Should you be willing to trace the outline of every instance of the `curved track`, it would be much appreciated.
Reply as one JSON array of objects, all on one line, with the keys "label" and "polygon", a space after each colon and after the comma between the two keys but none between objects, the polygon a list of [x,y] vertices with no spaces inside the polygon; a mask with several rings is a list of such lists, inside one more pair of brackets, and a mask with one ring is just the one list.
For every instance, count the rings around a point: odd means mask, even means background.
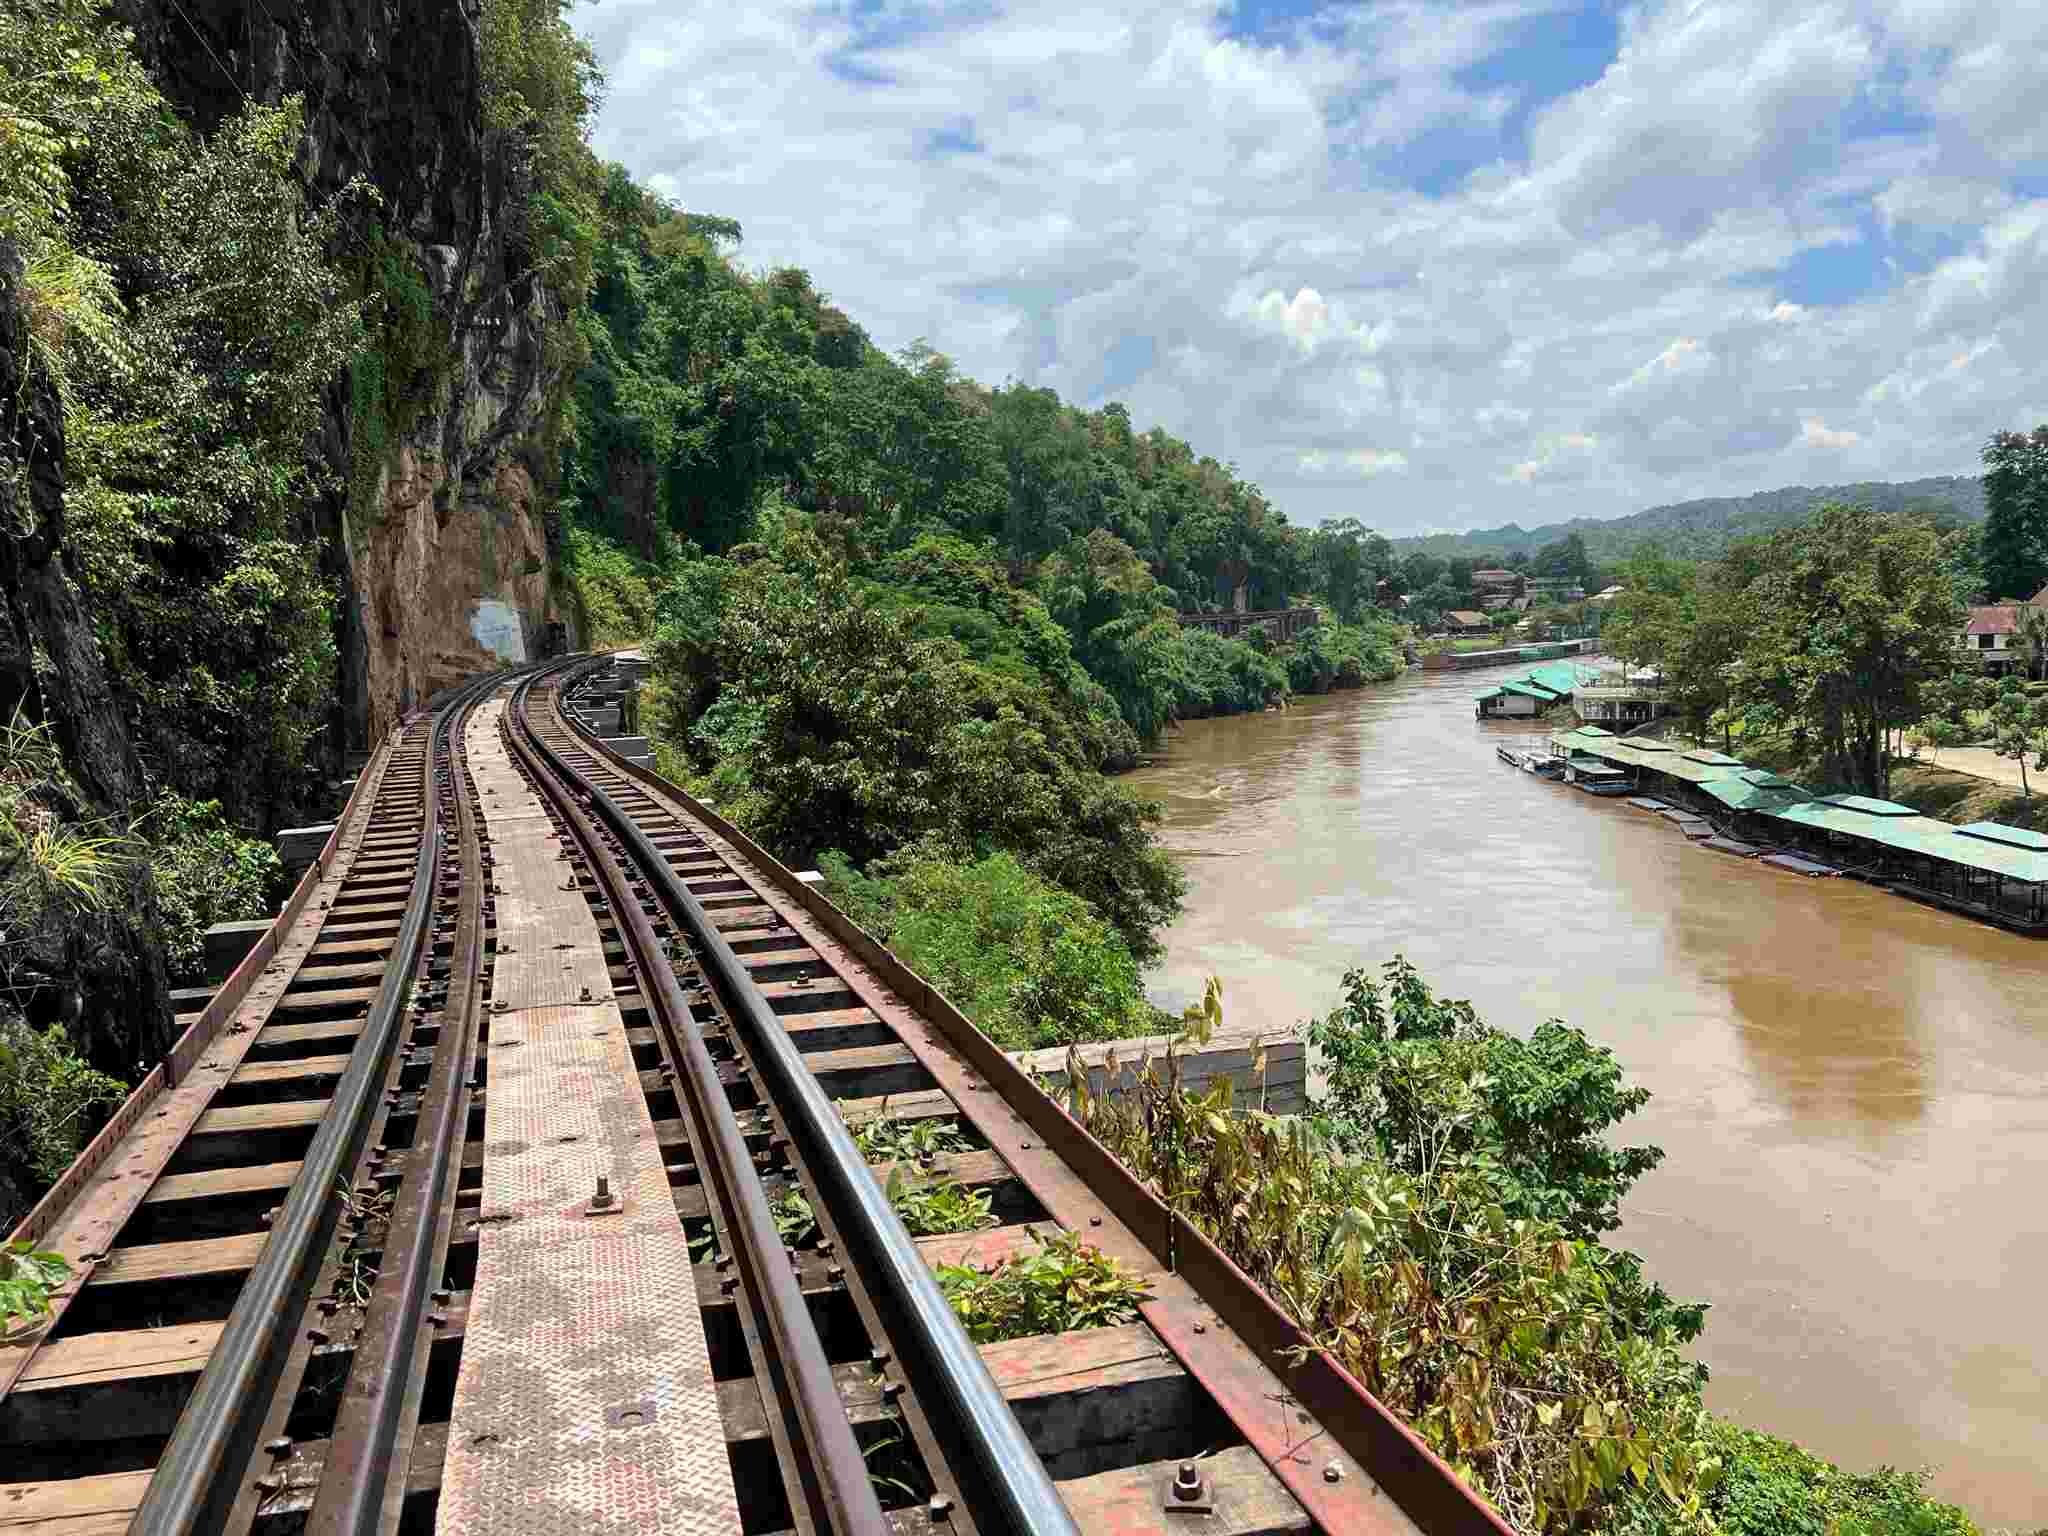
[{"label": "curved track", "polygon": [[[1171,1214],[942,998],[708,807],[618,756],[577,723],[576,690],[608,686],[602,657],[477,682],[401,728],[372,761],[330,846],[271,932],[23,1229],[78,1262],[50,1325],[0,1346],[0,1531],[316,1533],[654,1530],[824,1533],[1323,1532],[1503,1536],[1500,1520],[1192,1229]],[[971,1343],[933,1278],[934,1266],[1030,1256],[1052,1228],[1068,1229],[1147,1278],[1137,1321],[990,1344]],[[943,1178],[982,1197],[993,1226],[914,1238],[891,1209],[890,1180]],[[870,1166],[849,1128],[944,1129],[941,1154]]]}]

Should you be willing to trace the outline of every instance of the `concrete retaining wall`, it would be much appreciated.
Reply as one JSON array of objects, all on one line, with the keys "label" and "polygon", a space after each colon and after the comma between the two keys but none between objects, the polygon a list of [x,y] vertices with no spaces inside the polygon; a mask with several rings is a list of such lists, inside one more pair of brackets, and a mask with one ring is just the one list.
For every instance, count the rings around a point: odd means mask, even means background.
[{"label": "concrete retaining wall", "polygon": [[[1301,1113],[1307,1106],[1307,1051],[1301,1040],[1288,1033],[1225,1028],[1218,1031],[1207,1046],[1180,1050],[1184,1082],[1192,1091],[1205,1092],[1217,1076],[1229,1076],[1235,1084],[1236,1105],[1256,1108],[1260,1102],[1261,1077],[1252,1070],[1252,1060],[1262,1037],[1266,1048],[1264,1083],[1266,1109],[1273,1113]],[[1125,1090],[1135,1084],[1137,1064],[1150,1047],[1155,1075],[1164,1071],[1163,1055],[1170,1036],[1163,1035],[1083,1045],[1077,1049],[1088,1069],[1091,1090],[1100,1094],[1106,1087],[1106,1058],[1113,1048],[1119,1063],[1117,1086]],[[1048,1084],[1056,1097],[1066,1082],[1066,1052],[1064,1047],[1010,1054],[1019,1065]]]}]

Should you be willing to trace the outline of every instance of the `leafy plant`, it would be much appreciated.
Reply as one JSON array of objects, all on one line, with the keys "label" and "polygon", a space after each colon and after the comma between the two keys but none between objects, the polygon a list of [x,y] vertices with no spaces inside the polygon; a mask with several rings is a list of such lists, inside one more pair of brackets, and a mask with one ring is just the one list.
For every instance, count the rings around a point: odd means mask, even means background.
[{"label": "leafy plant", "polygon": [[[1469,1132],[1486,1117],[1478,1103],[1435,1092],[1417,1095],[1403,1140],[1428,1151],[1414,1169],[1383,1157],[1370,1139],[1348,1155],[1319,1120],[1240,1111],[1229,1078],[1196,1095],[1185,1088],[1178,1041],[1157,1061],[1142,1059],[1129,1088],[1096,1095],[1082,1072],[1069,1069],[1069,1106],[1082,1123],[1268,1291],[1305,1331],[1399,1413],[1521,1530],[1556,1533],[1585,1523],[1630,1488],[1654,1501],[1665,1531],[1703,1531],[1702,1511],[1721,1469],[1698,1397],[1703,1372],[1680,1352],[1698,1325],[1698,1309],[1678,1308],[1641,1277],[1639,1262],[1516,1209],[1521,1184]],[[1220,1023],[1220,988],[1213,983],[1186,1022],[1193,1039]]]},{"label": "leafy plant", "polygon": [[261,839],[246,836],[226,822],[219,801],[194,801],[166,790],[134,830],[150,865],[162,919],[167,965],[174,980],[197,980],[203,974],[203,933],[214,923],[267,916],[282,880],[282,869],[274,847]]},{"label": "leafy plant", "polygon": [[986,1229],[997,1224],[989,1195],[949,1179],[927,1180],[906,1172],[906,1165],[898,1164],[891,1172],[885,1191],[893,1209],[913,1236],[939,1235]]},{"label": "leafy plant", "polygon": [[1076,1232],[1060,1231],[1041,1237],[1035,1230],[1036,1249],[1009,1257],[985,1269],[964,1265],[939,1265],[936,1277],[970,1337],[978,1344],[1135,1322],[1150,1291],[1144,1278],[1088,1244]]},{"label": "leafy plant", "polygon": [[54,1180],[68,1167],[102,1119],[101,1110],[120,1103],[127,1089],[120,1080],[96,1070],[75,1053],[63,1030],[55,1025],[39,1033],[10,1008],[0,1007],[0,1167],[10,1164],[26,1167],[43,1184]]},{"label": "leafy plant", "polygon": [[911,967],[941,990],[989,1036],[1010,1050],[1141,1034],[1155,1028],[1159,1017],[1144,997],[1138,967],[1123,939],[1079,898],[1037,874],[1008,852],[963,865],[918,848],[863,876],[841,855],[828,851],[818,859],[830,894],[845,901]]},{"label": "leafy plant", "polygon": [[1356,968],[1346,974],[1344,1005],[1307,1028],[1307,1039],[1326,1064],[1327,1086],[1316,1107],[1324,1129],[1346,1150],[1368,1150],[1410,1175],[1424,1177],[1446,1160],[1479,1160],[1498,1173],[1505,1207],[1515,1215],[1557,1222],[1573,1237],[1591,1237],[1619,1226],[1619,1201],[1632,1184],[1664,1158],[1660,1148],[1610,1146],[1606,1133],[1648,1101],[1647,1091],[1626,1085],[1612,1051],[1592,1045],[1582,1033],[1554,1020],[1541,1024],[1527,1041],[1485,1025],[1466,1002],[1437,998],[1406,959],[1396,956],[1383,967],[1383,982]]},{"label": "leafy plant", "polygon": [[925,1164],[940,1156],[970,1150],[972,1145],[953,1118],[895,1119],[889,1115],[887,1098],[876,1112],[848,1122],[855,1145],[868,1163],[905,1162]]},{"label": "leafy plant", "polygon": [[70,1274],[69,1262],[55,1252],[38,1249],[26,1239],[0,1245],[0,1336],[12,1331],[16,1325],[29,1326],[50,1312],[50,1297]]},{"label": "leafy plant", "polygon": [[778,1235],[787,1246],[797,1248],[808,1246],[815,1242],[819,1235],[814,1211],[800,1187],[793,1184],[770,1203],[770,1210]]}]

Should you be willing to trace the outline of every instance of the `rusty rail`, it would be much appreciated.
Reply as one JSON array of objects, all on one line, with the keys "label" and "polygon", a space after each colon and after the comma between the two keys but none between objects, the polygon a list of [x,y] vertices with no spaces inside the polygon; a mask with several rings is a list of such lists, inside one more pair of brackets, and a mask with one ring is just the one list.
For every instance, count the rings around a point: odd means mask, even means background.
[{"label": "rusty rail", "polygon": [[581,780],[523,720],[524,707],[533,679],[520,683],[507,714],[513,750],[544,793],[560,809],[630,948],[643,996],[671,1043],[698,1132],[706,1170],[723,1201],[737,1261],[775,1344],[774,1358],[799,1422],[788,1446],[799,1462],[798,1484],[811,1499],[819,1529],[855,1536],[885,1536],[890,1531],[836,1385],[829,1359],[788,1261],[767,1199],[722,1084],[666,952],[633,888],[633,879],[606,847],[598,829],[601,819],[623,840],[648,880],[670,874],[666,865],[603,792]]}]

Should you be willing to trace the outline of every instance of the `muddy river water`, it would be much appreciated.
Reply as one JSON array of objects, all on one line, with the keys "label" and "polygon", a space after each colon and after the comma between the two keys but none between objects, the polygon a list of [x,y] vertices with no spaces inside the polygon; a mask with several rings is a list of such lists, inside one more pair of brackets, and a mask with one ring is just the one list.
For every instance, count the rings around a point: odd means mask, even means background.
[{"label": "muddy river water", "polygon": [[1611,1046],[1654,1100],[1627,1128],[1669,1155],[1632,1193],[1621,1234],[1673,1294],[1713,1303],[1700,1352],[1712,1369],[1711,1406],[1851,1464],[1931,1465],[1936,1489],[1991,1526],[2048,1526],[2048,943],[2009,935],[1846,880],[1811,881],[1696,848],[1661,818],[1519,774],[1495,759],[1494,742],[1529,730],[1475,723],[1470,700],[1491,673],[1413,673],[1391,684],[1299,702],[1285,712],[1188,724],[1154,765],[1125,780],[1166,807],[1165,838],[1191,877],[1187,905],[1150,984],[1157,1000],[1179,1006],[1220,974],[1228,1018],[1281,1030],[1333,1005],[1344,970],[1405,952],[1441,992],[1470,998],[1492,1024],[1523,1030],[1559,1016]]}]

